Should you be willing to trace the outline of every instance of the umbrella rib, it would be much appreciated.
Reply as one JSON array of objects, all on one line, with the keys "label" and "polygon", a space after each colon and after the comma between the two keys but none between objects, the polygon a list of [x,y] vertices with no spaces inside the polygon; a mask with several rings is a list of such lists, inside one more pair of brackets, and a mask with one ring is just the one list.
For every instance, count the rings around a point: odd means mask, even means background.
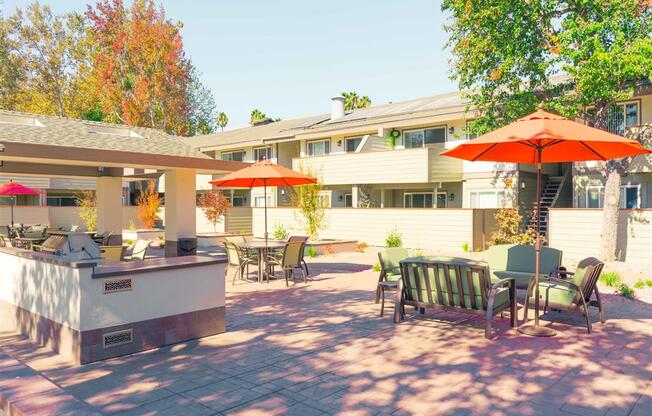
[{"label": "umbrella rib", "polygon": [[473,161],[476,161],[481,157],[494,148],[497,144],[498,143],[493,143],[491,146],[483,151],[475,157],[471,160]]},{"label": "umbrella rib", "polygon": [[596,156],[601,160],[608,160],[605,158],[589,146],[583,141],[580,140],[579,143]]}]

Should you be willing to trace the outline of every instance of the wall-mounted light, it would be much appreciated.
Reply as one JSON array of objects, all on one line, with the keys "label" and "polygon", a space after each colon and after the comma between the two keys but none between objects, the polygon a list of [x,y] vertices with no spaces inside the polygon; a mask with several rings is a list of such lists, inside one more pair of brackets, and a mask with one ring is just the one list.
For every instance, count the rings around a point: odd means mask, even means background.
[{"label": "wall-mounted light", "polygon": [[97,170],[99,173],[103,173],[105,170],[105,168],[101,166],[97,168]]},{"label": "wall-mounted light", "polygon": [[526,186],[524,181],[522,181],[521,184],[521,189],[525,189]]},{"label": "wall-mounted light", "polygon": [[339,202],[343,201],[343,196],[340,194],[338,197],[338,201],[341,201]]},{"label": "wall-mounted light", "polygon": [[452,193],[450,193],[449,198],[450,201],[454,201],[454,194]]},{"label": "wall-mounted light", "polygon": [[340,139],[341,140],[337,140],[337,146],[340,147],[342,146],[342,140]]},{"label": "wall-mounted light", "polygon": [[452,126],[451,125],[448,129],[448,131],[449,135],[453,135],[454,133],[454,127]]},{"label": "wall-mounted light", "polygon": [[1,169],[4,165],[4,161],[0,160],[0,167]]}]

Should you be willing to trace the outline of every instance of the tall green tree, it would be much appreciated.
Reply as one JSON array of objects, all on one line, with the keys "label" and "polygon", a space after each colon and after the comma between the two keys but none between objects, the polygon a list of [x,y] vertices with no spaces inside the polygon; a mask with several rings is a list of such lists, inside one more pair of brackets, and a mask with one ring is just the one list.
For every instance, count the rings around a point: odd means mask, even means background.
[{"label": "tall green tree", "polygon": [[263,112],[258,109],[253,109],[250,116],[249,124],[253,126],[256,123],[264,120],[268,117]]},{"label": "tall green tree", "polygon": [[15,109],[17,98],[20,88],[21,75],[23,75],[21,70],[24,66],[21,59],[15,52],[18,47],[15,40],[10,37],[9,24],[0,13],[0,56],[4,57],[0,61],[0,108],[11,109]]},{"label": "tall green tree", "polygon": [[214,132],[216,128],[216,105],[212,91],[205,85],[201,81],[199,72],[191,64],[190,71],[190,81],[187,90],[188,113],[187,120],[188,125],[186,133],[190,136],[201,134],[208,134]]},{"label": "tall green tree", "polygon": [[220,126],[221,131],[224,131],[224,129],[228,124],[229,120],[227,114],[223,112],[219,112],[217,116],[216,123],[219,128]]},{"label": "tall green tree", "polygon": [[357,92],[353,91],[348,92],[342,92],[341,94],[345,99],[344,106],[345,110],[349,111],[357,109],[366,108],[371,105],[371,101],[368,96],[359,96]]},{"label": "tall green tree", "polygon": [[[599,128],[607,129],[608,113],[615,103],[631,96],[638,80],[652,79],[652,10],[647,0],[535,0],[527,1],[495,0],[443,0],[442,8],[451,18],[446,28],[450,36],[448,45],[453,53],[453,76],[462,90],[467,90],[471,106],[480,113],[470,127],[473,132],[482,133],[504,125],[534,110],[538,103],[544,103],[546,108],[568,117],[583,119]],[[603,260],[615,259],[621,176],[629,163],[628,159],[609,161],[603,165],[606,177],[602,247]],[[566,73],[571,77],[554,82],[552,75]]]}]

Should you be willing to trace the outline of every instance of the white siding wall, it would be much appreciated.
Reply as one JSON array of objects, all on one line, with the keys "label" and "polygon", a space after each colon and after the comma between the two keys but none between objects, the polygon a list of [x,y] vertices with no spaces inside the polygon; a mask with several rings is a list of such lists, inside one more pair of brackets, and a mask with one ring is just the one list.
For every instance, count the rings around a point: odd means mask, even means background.
[{"label": "white siding wall", "polygon": [[[327,228],[319,233],[321,238],[353,239],[373,245],[384,246],[387,234],[395,227],[402,236],[404,247],[434,250],[461,251],[464,243],[472,244],[473,210],[451,209],[327,209]],[[282,224],[293,233],[305,234],[302,228],[300,215],[291,208],[273,208],[268,210],[268,231],[272,233],[276,223]],[[253,228],[255,236],[264,236],[264,209],[253,208]]]},{"label": "white siding wall", "polygon": [[[565,263],[575,262],[586,257],[600,257],[601,243],[602,219],[603,211],[598,209],[551,209],[549,239],[552,247],[562,250]],[[652,210],[621,210],[619,220],[619,233],[617,243],[619,259],[628,263],[645,266],[652,268]]]}]

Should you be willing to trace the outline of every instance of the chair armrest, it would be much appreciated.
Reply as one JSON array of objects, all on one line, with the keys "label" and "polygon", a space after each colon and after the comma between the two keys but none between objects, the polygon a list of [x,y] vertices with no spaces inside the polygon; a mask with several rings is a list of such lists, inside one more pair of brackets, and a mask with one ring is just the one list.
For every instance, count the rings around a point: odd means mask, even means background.
[{"label": "chair armrest", "polygon": [[563,279],[561,279],[553,277],[548,277],[543,279],[549,281],[563,285],[566,285],[575,289],[579,290],[580,288],[578,285],[571,281]]},{"label": "chair armrest", "polygon": [[567,271],[565,267],[561,266],[551,272],[550,275],[552,277],[561,277],[565,278],[569,276],[572,276],[576,273],[568,271]]},{"label": "chair armrest", "polygon": [[492,285],[491,289],[497,289],[503,287],[505,287],[506,284],[515,285],[515,278],[513,277],[507,277],[501,279],[497,282]]}]

